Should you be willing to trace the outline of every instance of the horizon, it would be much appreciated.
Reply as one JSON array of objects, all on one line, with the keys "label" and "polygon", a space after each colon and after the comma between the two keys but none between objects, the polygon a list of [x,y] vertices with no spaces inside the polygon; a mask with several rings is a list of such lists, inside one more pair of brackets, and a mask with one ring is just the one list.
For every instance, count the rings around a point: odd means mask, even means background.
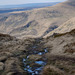
[{"label": "horizon", "polygon": [[[28,4],[42,4],[45,3],[43,4],[48,3],[57,3],[55,2],[43,2],[41,3],[25,3]],[[13,4],[11,5],[0,5],[1,6],[7,6],[18,5],[26,5],[24,4]]]},{"label": "horizon", "polygon": [[23,0],[18,0],[14,1],[16,0],[10,0],[12,1],[8,0],[4,1],[6,0],[1,1],[1,0],[0,1],[0,6],[11,5],[16,5],[29,4],[40,3],[44,3],[57,2],[63,2],[67,0],[53,0],[55,1],[51,0],[50,1],[48,0],[43,0],[39,1],[41,0],[36,1],[32,0],[24,1],[25,0],[21,1]]}]

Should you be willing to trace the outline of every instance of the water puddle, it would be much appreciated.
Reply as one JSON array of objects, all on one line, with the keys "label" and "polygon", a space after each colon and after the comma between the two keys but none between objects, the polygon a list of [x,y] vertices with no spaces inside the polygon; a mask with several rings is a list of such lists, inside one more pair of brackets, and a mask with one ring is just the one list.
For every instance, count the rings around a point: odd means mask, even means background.
[{"label": "water puddle", "polygon": [[43,55],[43,53],[41,52],[39,52],[38,55]]},{"label": "water puddle", "polygon": [[35,61],[36,64],[42,65],[46,65],[47,64],[43,61]]}]

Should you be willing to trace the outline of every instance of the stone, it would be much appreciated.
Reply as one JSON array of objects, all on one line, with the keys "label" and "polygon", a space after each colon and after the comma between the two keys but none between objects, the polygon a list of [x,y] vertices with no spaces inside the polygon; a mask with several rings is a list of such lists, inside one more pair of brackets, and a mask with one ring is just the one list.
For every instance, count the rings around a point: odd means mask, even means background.
[{"label": "stone", "polygon": [[4,63],[0,62],[0,70],[3,70],[4,68]]}]

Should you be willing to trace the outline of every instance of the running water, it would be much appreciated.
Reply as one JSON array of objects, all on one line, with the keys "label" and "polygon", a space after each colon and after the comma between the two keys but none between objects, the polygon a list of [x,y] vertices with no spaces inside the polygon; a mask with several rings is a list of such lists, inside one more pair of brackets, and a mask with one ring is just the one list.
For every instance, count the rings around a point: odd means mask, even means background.
[{"label": "running water", "polygon": [[[33,67],[29,67],[31,66],[29,65],[31,62],[28,62],[29,56],[29,55],[25,58],[27,59],[23,58],[24,67],[26,67],[23,69],[29,73],[29,75],[39,75],[40,71],[42,71],[42,70],[46,64],[46,61],[41,60],[33,62],[36,64],[41,65],[37,67],[36,65],[33,69]],[[43,52],[39,52],[35,51],[34,54],[37,54],[41,56],[47,53],[48,52],[46,47]],[[34,48],[35,48],[35,47],[34,46]],[[28,64],[28,63],[29,63],[29,64]]]}]

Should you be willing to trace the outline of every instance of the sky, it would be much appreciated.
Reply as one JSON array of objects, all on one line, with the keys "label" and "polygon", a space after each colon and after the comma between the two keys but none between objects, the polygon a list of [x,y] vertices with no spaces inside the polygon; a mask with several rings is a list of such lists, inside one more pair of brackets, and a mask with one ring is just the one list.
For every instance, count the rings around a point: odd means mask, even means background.
[{"label": "sky", "polygon": [[53,2],[61,2],[66,0],[0,0],[0,5],[16,5],[21,4],[34,3],[40,3]]}]

